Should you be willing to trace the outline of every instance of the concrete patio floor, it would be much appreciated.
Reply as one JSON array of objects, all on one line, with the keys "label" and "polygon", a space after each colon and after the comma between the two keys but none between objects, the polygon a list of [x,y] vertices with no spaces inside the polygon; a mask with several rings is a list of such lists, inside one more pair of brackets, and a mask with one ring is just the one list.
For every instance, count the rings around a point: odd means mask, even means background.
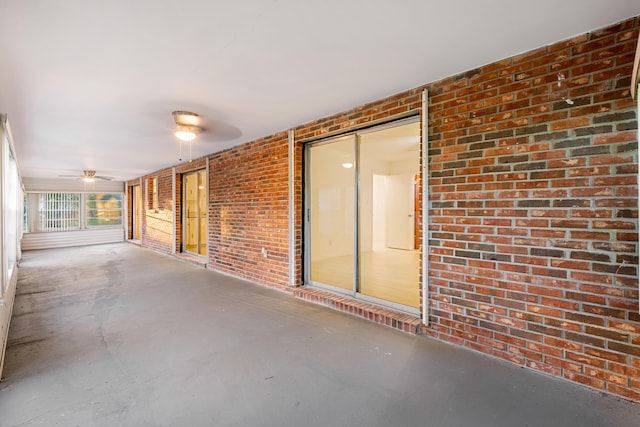
[{"label": "concrete patio floor", "polygon": [[640,426],[640,405],[423,337],[403,333],[294,298],[288,294],[225,276],[127,243],[24,252],[6,356],[4,379],[0,384],[0,426],[392,426],[545,426]]}]

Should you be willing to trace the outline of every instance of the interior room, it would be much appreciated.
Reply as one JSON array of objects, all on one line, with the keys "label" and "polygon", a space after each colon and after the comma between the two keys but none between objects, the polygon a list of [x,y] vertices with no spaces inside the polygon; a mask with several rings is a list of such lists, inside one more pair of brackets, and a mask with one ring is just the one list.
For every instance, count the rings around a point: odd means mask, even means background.
[{"label": "interior room", "polygon": [[376,2],[360,0],[314,4],[289,1],[220,3],[195,0],[174,3],[120,0],[100,3],[26,1],[0,3],[0,266],[0,425],[471,425],[633,425],[640,414],[640,307],[638,213],[638,127],[640,68],[640,8],[633,0],[540,2],[525,13],[517,2]]},{"label": "interior room", "polygon": [[419,260],[420,238],[418,218],[420,202],[417,181],[420,170],[420,123],[412,123],[369,131],[349,137],[341,137],[336,141],[325,141],[308,149],[309,167],[309,240],[310,280],[315,283],[345,290],[350,294],[367,296],[404,306],[404,310],[419,309]]}]

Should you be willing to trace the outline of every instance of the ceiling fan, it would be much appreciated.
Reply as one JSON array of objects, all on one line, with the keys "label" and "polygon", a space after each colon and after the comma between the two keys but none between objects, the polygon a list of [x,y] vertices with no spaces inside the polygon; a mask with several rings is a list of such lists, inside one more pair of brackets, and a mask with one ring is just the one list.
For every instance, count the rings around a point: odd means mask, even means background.
[{"label": "ceiling fan", "polygon": [[81,179],[85,182],[90,183],[95,182],[95,180],[110,181],[114,178],[113,177],[107,176],[102,176],[96,175],[96,171],[92,170],[84,170],[82,175],[59,175],[59,177],[64,178],[70,178]]},{"label": "ceiling fan", "polygon": [[178,110],[171,112],[176,126],[174,134],[178,139],[180,144],[179,149],[179,161],[182,161],[182,143],[184,142],[189,144],[189,162],[191,162],[191,144],[200,133],[204,130],[200,116],[195,113],[187,111]]}]

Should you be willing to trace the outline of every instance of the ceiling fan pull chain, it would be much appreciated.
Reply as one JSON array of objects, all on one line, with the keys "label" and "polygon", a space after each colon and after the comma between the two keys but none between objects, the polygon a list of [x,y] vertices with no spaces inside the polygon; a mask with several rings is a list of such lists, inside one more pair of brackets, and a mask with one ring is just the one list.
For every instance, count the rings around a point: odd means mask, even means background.
[{"label": "ceiling fan pull chain", "polygon": [[179,160],[181,163],[182,159],[182,141],[179,141]]},{"label": "ceiling fan pull chain", "polygon": [[191,149],[192,145],[190,140],[189,142],[189,163],[193,162],[192,161],[192,153]]}]

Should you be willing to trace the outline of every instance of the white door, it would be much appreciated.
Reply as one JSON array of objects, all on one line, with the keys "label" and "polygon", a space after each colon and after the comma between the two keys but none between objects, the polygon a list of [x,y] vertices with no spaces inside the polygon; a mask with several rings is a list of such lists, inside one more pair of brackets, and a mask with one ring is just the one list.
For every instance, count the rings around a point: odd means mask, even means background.
[{"label": "white door", "polygon": [[387,175],[387,224],[386,243],[389,248],[412,250],[414,249],[414,186],[412,174]]}]

